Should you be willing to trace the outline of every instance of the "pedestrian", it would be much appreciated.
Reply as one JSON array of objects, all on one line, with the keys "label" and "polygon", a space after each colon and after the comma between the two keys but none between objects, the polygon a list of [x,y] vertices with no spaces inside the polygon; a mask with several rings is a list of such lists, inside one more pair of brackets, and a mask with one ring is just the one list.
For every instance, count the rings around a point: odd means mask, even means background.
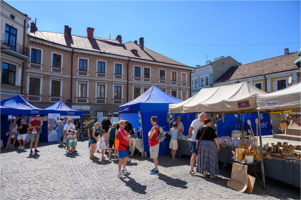
[{"label": "pedestrian", "polygon": [[125,120],[125,126],[126,124],[125,130],[130,134],[134,133],[133,132],[133,129],[132,124],[127,121],[129,120]]},{"label": "pedestrian", "polygon": [[65,147],[67,148],[68,153],[70,153],[70,148],[68,142],[69,144],[69,140],[67,136],[68,136],[68,132],[66,132],[70,130],[68,129],[73,129],[71,130],[76,131],[75,128],[74,124],[72,122],[74,121],[70,118],[68,119],[67,120],[67,125],[66,123],[63,130],[64,136],[66,139]]},{"label": "pedestrian", "polygon": [[102,129],[101,128],[99,136],[99,140],[98,144],[100,145],[97,147],[101,150],[102,156],[102,160],[106,159],[105,158],[105,150],[107,149],[106,140],[105,131],[106,130]]},{"label": "pedestrian", "polygon": [[[109,160],[111,160],[111,152],[114,145],[115,148],[114,143],[117,136],[117,130],[116,128],[117,124],[115,121],[112,126],[109,130],[108,132],[109,144]],[[117,152],[114,147],[114,151],[115,159],[117,158]]]},{"label": "pedestrian", "polygon": [[219,174],[218,161],[218,157],[217,153],[220,151],[220,147],[218,141],[217,136],[213,128],[209,127],[211,126],[211,119],[205,119],[204,122],[205,127],[202,127],[202,128],[198,130],[196,137],[196,148],[198,151],[198,157],[197,168],[196,168],[199,173],[203,173],[203,177],[205,178],[208,172],[210,174],[210,178],[215,178],[215,176]]},{"label": "pedestrian", "polygon": [[75,122],[75,127],[77,131],[77,137],[80,141],[81,139],[81,134],[80,125],[80,121],[77,119]]},{"label": "pedestrian", "polygon": [[57,130],[57,142],[60,144],[58,145],[63,145],[63,132],[64,126],[63,121],[59,120],[61,121],[58,121],[58,126],[56,132]]},{"label": "pedestrian", "polygon": [[190,175],[195,175],[194,168],[194,166],[197,161],[197,157],[196,142],[196,135],[198,130],[204,126],[204,120],[205,120],[207,116],[204,112],[200,114],[198,119],[195,119],[191,124],[189,129],[190,145],[192,155],[191,158],[190,165],[191,169],[190,171]]},{"label": "pedestrian", "polygon": [[64,119],[63,123],[64,121],[64,125],[66,125],[68,121],[68,117],[66,116],[65,115]]},{"label": "pedestrian", "polygon": [[172,160],[176,159],[175,158],[176,152],[178,148],[178,141],[177,141],[179,129],[177,129],[178,125],[177,121],[176,123],[175,121],[172,126],[173,126],[169,133],[170,136],[171,134],[171,138],[169,146],[170,150],[171,148]]},{"label": "pedestrian", "polygon": [[72,129],[68,129],[67,133],[68,131],[66,138],[66,142],[68,139],[67,146],[68,148],[67,149],[68,153],[66,154],[71,154],[70,148],[72,148],[73,138],[73,130]]},{"label": "pedestrian", "polygon": [[[119,141],[118,152],[119,157],[118,170],[118,177],[122,179],[125,179],[124,173],[126,175],[128,175],[131,173],[126,169],[126,166],[128,158],[128,150],[127,150],[129,146],[129,140],[131,137],[125,129],[125,122],[124,120],[120,120],[119,123],[120,128],[118,131],[117,136]],[[122,166],[124,168],[121,170]]]},{"label": "pedestrian", "polygon": [[29,125],[30,131],[31,129],[30,146],[30,151],[31,155],[33,153],[32,148],[34,142],[35,152],[36,153],[40,151],[38,149],[37,151],[37,146],[39,141],[41,124],[40,115],[38,115],[34,118],[36,119],[31,120],[30,124]]},{"label": "pedestrian", "polygon": [[13,139],[13,143],[12,148],[14,148],[15,143],[17,134],[18,126],[16,123],[16,119],[12,119],[11,122],[10,126],[9,127],[9,134],[7,144],[5,149],[7,149],[9,147],[9,143],[10,144],[12,139]]},{"label": "pedestrian", "polygon": [[75,130],[71,129],[69,129],[69,139],[68,137],[69,142],[69,146],[71,149],[72,153],[76,153],[77,151],[76,152],[77,140],[77,132]]},{"label": "pedestrian", "polygon": [[[108,140],[108,130],[111,128],[112,123],[111,125],[111,121],[112,115],[109,113],[108,112],[107,118],[103,119],[103,120],[101,124],[101,129],[104,129],[105,131],[105,135]],[[106,142],[107,147],[108,145],[108,141],[107,139]]]},{"label": "pedestrian", "polygon": [[176,119],[178,133],[179,134],[177,135],[182,137],[184,130],[184,126],[182,122],[181,121],[181,116],[180,115],[176,117],[177,121]]},{"label": "pedestrian", "polygon": [[[20,124],[21,123],[19,127],[19,133],[17,139],[19,144],[19,148],[18,149],[24,150],[25,148],[25,140],[27,135],[28,129],[29,131],[28,125],[25,124],[25,120],[23,119],[21,119],[21,120]],[[21,140],[23,140],[23,145],[22,147]]]},{"label": "pedestrian", "polygon": [[158,163],[159,145],[159,141],[158,143],[157,139],[156,139],[159,133],[159,131],[157,123],[157,116],[152,116],[151,119],[151,123],[153,126],[151,130],[149,131],[148,135],[149,139],[150,153],[150,158],[152,158],[154,163],[155,167],[154,169],[150,170],[150,174],[159,174]]},{"label": "pedestrian", "polygon": [[98,127],[100,126],[99,122],[96,122],[94,125],[93,129],[92,127],[92,132],[91,132],[89,141],[90,145],[90,159],[92,160],[97,158],[94,154],[97,148],[97,142],[99,141],[99,137],[98,137],[100,133],[100,131],[97,131]]},{"label": "pedestrian", "polygon": [[[89,120],[89,122],[87,126],[88,130],[88,136],[90,139],[90,137],[92,133],[92,129],[94,126],[95,118],[94,117],[90,117]],[[90,142],[88,142],[88,146],[90,147]]]}]

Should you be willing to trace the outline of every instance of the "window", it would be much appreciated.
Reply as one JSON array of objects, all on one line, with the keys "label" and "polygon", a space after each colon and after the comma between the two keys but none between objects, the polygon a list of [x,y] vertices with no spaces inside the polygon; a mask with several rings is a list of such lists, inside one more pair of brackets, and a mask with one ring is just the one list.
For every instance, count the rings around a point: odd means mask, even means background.
[{"label": "window", "polygon": [[283,89],[287,88],[286,87],[286,79],[281,79],[283,80],[277,80],[277,91]]},{"label": "window", "polygon": [[261,90],[262,90],[262,84],[260,83],[255,83],[255,87],[256,87]]},{"label": "window", "polygon": [[177,91],[172,91],[172,96],[177,97]]},{"label": "window", "polygon": [[122,65],[120,64],[115,64],[115,74],[120,75],[122,75]]},{"label": "window", "polygon": [[140,77],[140,72],[141,68],[136,66],[134,68],[134,76],[136,77]]},{"label": "window", "polygon": [[61,68],[61,55],[57,54],[54,54],[53,52],[52,62],[52,66],[55,67]]},{"label": "window", "polygon": [[61,82],[59,81],[54,81],[53,79],[51,87],[51,96],[54,96],[59,97],[60,95],[60,88]]},{"label": "window", "polygon": [[195,88],[197,88],[198,87],[197,82],[197,78],[195,81]]},{"label": "window", "polygon": [[34,63],[41,64],[41,51],[36,49],[33,49],[32,47],[31,52],[31,62]]},{"label": "window", "polygon": [[134,90],[134,99],[135,99],[140,96],[140,91],[141,91],[140,87],[135,87]]},{"label": "window", "polygon": [[105,99],[105,85],[97,85],[97,98],[101,99]]},{"label": "window", "polygon": [[166,89],[161,88],[162,91],[165,92],[166,92]]},{"label": "window", "polygon": [[134,54],[137,54],[139,52],[136,50],[132,50],[133,55]]},{"label": "window", "polygon": [[205,79],[205,86],[208,86],[209,84],[209,78],[207,76]]},{"label": "window", "polygon": [[160,70],[160,78],[161,80],[165,80],[165,70]]},{"label": "window", "polygon": [[96,72],[101,73],[105,73],[105,64],[107,63],[99,61],[98,64],[98,71]]},{"label": "window", "polygon": [[87,98],[87,84],[79,83],[78,84],[78,97],[81,98]]},{"label": "window", "polygon": [[204,78],[201,78],[201,87],[204,86]]},{"label": "window", "polygon": [[176,79],[177,73],[173,71],[172,74],[172,81],[176,81]]},{"label": "window", "polygon": [[87,60],[85,59],[79,59],[79,70],[82,71],[87,71]]},{"label": "window", "polygon": [[181,74],[182,78],[181,76],[182,80],[180,81],[184,82],[188,81],[186,80],[187,76],[187,74],[182,72]]},{"label": "window", "polygon": [[150,68],[144,68],[144,78],[150,78]]},{"label": "window", "polygon": [[11,14],[10,17],[10,18],[14,20],[15,18],[15,16]]},{"label": "window", "polygon": [[121,94],[122,90],[121,92],[121,86],[115,86],[114,89],[114,99],[121,99]]},{"label": "window", "polygon": [[191,86],[192,84],[192,89],[194,86],[194,81],[192,81]]},{"label": "window", "polygon": [[8,44],[9,46],[10,44],[10,49],[12,50],[16,50],[16,38],[17,30],[14,28],[8,25],[6,25],[5,28],[5,36],[4,43]]},{"label": "window", "polygon": [[10,84],[14,85],[15,83],[15,75],[16,67],[13,65],[8,64],[6,63],[2,63],[2,83],[9,84]]},{"label": "window", "polygon": [[30,78],[29,93],[31,95],[39,95],[40,93],[40,79],[38,78]]}]

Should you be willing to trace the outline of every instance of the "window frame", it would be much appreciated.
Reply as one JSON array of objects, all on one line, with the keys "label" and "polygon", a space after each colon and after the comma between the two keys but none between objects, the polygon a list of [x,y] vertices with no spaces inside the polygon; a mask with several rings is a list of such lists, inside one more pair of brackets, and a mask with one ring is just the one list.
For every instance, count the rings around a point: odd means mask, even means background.
[{"label": "window frame", "polygon": [[[261,90],[265,89],[263,87],[263,81],[259,81],[257,82],[253,82],[254,87],[256,87],[257,89],[256,84],[261,84]],[[260,88],[258,88],[258,89],[259,89]]]},{"label": "window frame", "polygon": [[[171,96],[178,98],[178,90],[176,89],[171,89]],[[176,96],[173,96],[173,92],[176,92]]]},{"label": "window frame", "polygon": [[[34,95],[38,96],[42,95],[39,93],[41,93],[40,89],[41,91],[41,78],[35,77],[30,77],[29,80],[29,95]],[[31,89],[30,91],[30,87],[31,79],[35,80],[39,80],[39,87],[38,94],[30,93]],[[33,86],[33,91],[35,91],[35,83]]]},{"label": "window frame", "polygon": [[[207,75],[204,80],[205,83],[204,86],[209,86],[209,77]],[[206,83],[206,81],[207,81],[207,82]],[[208,83],[208,84],[207,85],[207,83]]]},{"label": "window frame", "polygon": [[[166,80],[166,70],[164,69],[159,69],[159,80]],[[161,78],[161,71],[164,71],[164,79]]]},{"label": "window frame", "polygon": [[[134,68],[133,73],[133,77],[140,78],[142,78],[141,73],[141,71],[142,67],[140,66],[135,65]],[[138,69],[139,67],[139,76],[136,76],[136,67]]]},{"label": "window frame", "polygon": [[[78,82],[77,85],[77,89],[78,95],[77,93],[77,98],[88,98],[88,83],[80,82]],[[83,97],[83,95],[80,96],[79,88],[80,90],[79,85],[86,85],[86,97]],[[81,89],[81,93],[83,94],[83,86]]]},{"label": "window frame", "polygon": [[[31,48],[31,61],[30,59],[31,63],[39,64],[42,64],[42,60],[41,59],[42,55],[42,51],[39,49],[35,48]],[[39,51],[40,51],[39,61],[41,62],[38,63],[37,61],[36,63],[37,59],[36,52]],[[35,51],[34,60],[34,62],[32,62],[32,51]]]},{"label": "window frame", "polygon": [[[141,86],[134,86],[133,89],[133,99],[135,99],[139,97],[140,95],[141,97]],[[136,89],[139,89],[139,94],[137,97],[136,94]],[[136,96],[136,97],[135,98],[135,96]]]},{"label": "window frame", "polygon": [[186,96],[185,100],[189,99],[188,98],[188,90],[181,90],[181,99],[184,100],[183,97],[183,92],[187,93],[186,94]]},{"label": "window frame", "polygon": [[[107,62],[103,60],[97,60],[96,63],[97,63],[96,66],[96,71],[97,73],[106,74],[107,70]],[[104,63],[104,72],[99,71],[99,63]]]},{"label": "window frame", "polygon": [[[146,66],[144,66],[143,69],[143,78],[151,79],[151,68]],[[145,77],[144,71],[145,73],[145,69],[149,69],[149,77]]]},{"label": "window frame", "polygon": [[[114,85],[113,95],[114,99],[121,100],[122,100],[122,93],[123,85]],[[120,98],[118,98],[118,92],[117,94],[117,99],[115,96],[115,88],[118,87],[116,88],[120,87]],[[118,91],[118,89],[116,90]]]},{"label": "window frame", "polygon": [[3,66],[3,64],[7,64],[8,65],[8,69],[6,70],[8,74],[7,73],[8,77],[7,80],[9,80],[9,76],[9,75],[12,71],[9,70],[9,66],[14,66],[15,68],[14,72],[13,72],[14,74],[14,80],[13,84],[9,83],[8,83],[9,81],[7,83],[4,83],[3,81],[3,77],[1,77],[1,83],[6,84],[12,85],[16,85],[16,77],[17,71],[16,73],[17,69],[17,67],[18,66],[14,65],[4,62],[2,62],[2,70],[1,74],[2,72],[1,76],[3,76],[3,69],[4,71]]},{"label": "window frame", "polygon": [[[51,58],[51,67],[53,67],[61,69],[63,68],[63,54],[55,52],[52,52],[51,55],[52,55]],[[53,63],[53,57],[55,54],[58,55],[62,56],[61,57],[60,63],[60,67],[54,66]]]},{"label": "window frame", "polygon": [[[13,45],[14,48],[12,48],[14,49],[10,48],[15,51],[16,50],[17,40],[18,29],[16,29],[16,28],[9,25],[10,24],[5,23],[4,32],[4,43],[8,45],[11,47],[12,47],[10,43],[10,39],[11,37],[9,36],[14,35],[15,37],[14,47]],[[8,34],[8,39],[7,43],[5,43],[5,37],[7,32]],[[16,34],[11,33],[11,29],[14,29],[16,33]],[[9,28],[9,31],[6,31],[6,26],[10,27]]]},{"label": "window frame", "polygon": [[[172,82],[173,80],[173,82],[178,80],[178,72],[173,70],[171,70],[171,78],[170,78]],[[174,73],[175,75],[175,80],[173,79],[174,77]]]},{"label": "window frame", "polygon": [[[61,81],[53,79],[51,81],[51,97],[61,97]],[[59,83],[59,94],[58,95],[54,95],[53,93],[53,82],[55,82]],[[56,90],[57,90],[56,86],[55,89]],[[55,94],[56,92],[57,91],[54,92]]]},{"label": "window frame", "polygon": [[[123,64],[121,63],[114,63],[114,75],[123,75]],[[120,67],[121,73],[119,74],[116,73],[116,65],[120,65]]]},{"label": "window frame", "polygon": [[[187,82],[185,83],[189,82],[187,80],[187,73],[185,72],[181,72],[181,82]],[[183,81],[182,73],[183,74],[185,74],[185,81]]]},{"label": "window frame", "polygon": [[[88,72],[88,59],[83,58],[79,58],[78,69],[78,71],[84,72]],[[84,61],[86,61],[86,70],[80,69],[80,64],[81,60]]]},{"label": "window frame", "polygon": [[[283,81],[284,79],[286,83],[286,87],[282,89],[288,88],[288,82],[287,78],[277,78],[279,79],[275,79],[276,85],[276,90],[274,91],[279,91],[278,88],[278,81]],[[281,88],[280,90],[282,90]]]},{"label": "window frame", "polygon": [[[96,86],[96,98],[99,99],[106,99],[106,84],[102,83],[97,83]],[[104,97],[103,98],[101,97],[102,91],[101,89],[100,89],[100,93],[98,97],[98,88],[100,85],[100,88],[103,86],[104,86]]]}]

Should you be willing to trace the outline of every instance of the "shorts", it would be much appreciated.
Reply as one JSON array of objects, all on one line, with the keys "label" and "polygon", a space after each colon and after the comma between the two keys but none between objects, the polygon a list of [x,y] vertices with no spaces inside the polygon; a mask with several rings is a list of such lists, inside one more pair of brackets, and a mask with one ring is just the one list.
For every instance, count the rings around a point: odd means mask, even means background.
[{"label": "shorts", "polygon": [[158,144],[154,146],[150,146],[150,158],[158,158],[159,149],[159,145],[161,144]]},{"label": "shorts", "polygon": [[178,141],[176,140],[170,140],[169,148],[173,150],[177,150],[178,148]]},{"label": "shorts", "polygon": [[36,134],[31,134],[30,137],[30,141],[31,143],[35,142],[38,143],[39,141],[40,134],[38,133],[34,133]]},{"label": "shorts", "polygon": [[191,141],[190,143],[191,153],[197,153],[196,146],[196,142]]},{"label": "shorts", "polygon": [[128,157],[128,152],[125,150],[118,150],[118,154],[119,158],[123,159],[127,157]]},{"label": "shorts", "polygon": [[21,140],[25,141],[27,134],[18,134],[17,140]]},{"label": "shorts", "polygon": [[89,143],[92,144],[96,144],[98,142],[94,139],[89,138]]},{"label": "shorts", "polygon": [[115,141],[109,140],[109,148],[113,148],[114,142]]}]

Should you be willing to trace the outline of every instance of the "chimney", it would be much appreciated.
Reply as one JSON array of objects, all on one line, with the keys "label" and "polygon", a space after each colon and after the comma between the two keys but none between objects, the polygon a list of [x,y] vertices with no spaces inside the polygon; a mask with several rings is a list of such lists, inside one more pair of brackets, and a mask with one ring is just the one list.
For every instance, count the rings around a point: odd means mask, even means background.
[{"label": "chimney", "polygon": [[119,34],[116,38],[117,41],[121,44],[122,44],[122,36],[120,35]]},{"label": "chimney", "polygon": [[289,53],[289,48],[285,48],[284,51],[284,55],[288,55]]},{"label": "chimney", "polygon": [[137,46],[138,44],[137,40],[136,39],[134,42]]},{"label": "chimney", "polygon": [[142,50],[144,49],[144,39],[145,38],[141,37],[139,39],[139,45]]},{"label": "chimney", "polygon": [[31,32],[33,33],[38,30],[37,29],[35,22],[31,22],[30,31]]},{"label": "chimney", "polygon": [[65,25],[64,34],[65,37],[71,37],[71,28],[67,25]]},{"label": "chimney", "polygon": [[89,38],[93,38],[93,36],[94,28],[87,27],[87,37]]}]

